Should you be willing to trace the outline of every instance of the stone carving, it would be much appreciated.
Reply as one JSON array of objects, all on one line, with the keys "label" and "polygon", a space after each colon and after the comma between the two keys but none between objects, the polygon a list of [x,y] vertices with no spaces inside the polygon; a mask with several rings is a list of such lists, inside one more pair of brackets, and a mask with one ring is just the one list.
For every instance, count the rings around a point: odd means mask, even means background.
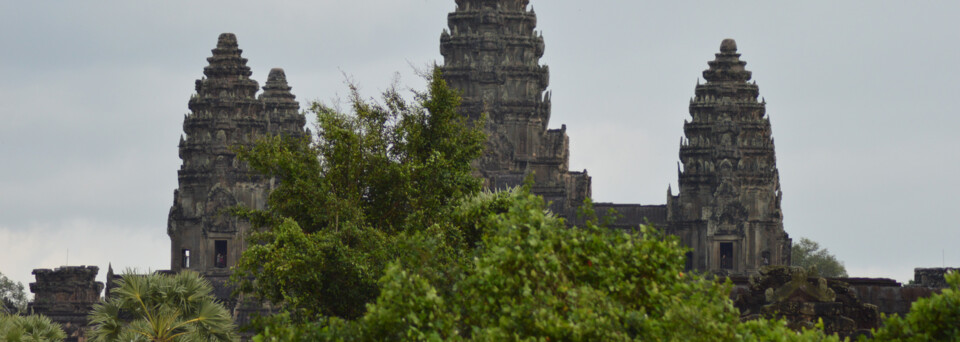
[{"label": "stone carving", "polygon": [[868,334],[871,329],[879,327],[880,317],[878,306],[862,303],[849,284],[841,280],[820,278],[815,268],[805,269],[800,267],[768,266],[760,268],[759,275],[750,276],[748,289],[737,294],[735,305],[740,311],[742,320],[762,318],[784,318],[792,329],[811,328],[821,319],[824,324],[824,330],[828,333],[837,333],[843,337]]},{"label": "stone carving", "polygon": [[681,140],[680,159],[684,168],[678,171],[679,194],[675,195],[668,191],[667,208],[667,232],[680,236],[685,244],[693,249],[691,267],[695,269],[730,274],[754,274],[763,265],[789,265],[791,240],[784,230],[780,213],[780,188],[769,119],[765,114],[765,102],[758,99],[759,91],[755,82],[750,83],[751,73],[744,68],[746,62],[740,60],[735,41],[727,38],[721,44],[720,52],[703,73],[705,83],[697,84],[694,97],[690,102],[689,110],[692,120],[684,123],[685,140]]},{"label": "stone carving", "polygon": [[85,334],[89,321],[87,316],[95,304],[100,301],[100,293],[104,288],[104,284],[95,280],[99,269],[97,266],[64,266],[53,270],[49,269],[36,269],[32,272],[36,278],[36,282],[29,285],[31,291],[34,295],[34,301],[29,305],[33,313],[47,316],[53,321],[60,324],[67,335],[66,342],[80,342],[85,341]]}]

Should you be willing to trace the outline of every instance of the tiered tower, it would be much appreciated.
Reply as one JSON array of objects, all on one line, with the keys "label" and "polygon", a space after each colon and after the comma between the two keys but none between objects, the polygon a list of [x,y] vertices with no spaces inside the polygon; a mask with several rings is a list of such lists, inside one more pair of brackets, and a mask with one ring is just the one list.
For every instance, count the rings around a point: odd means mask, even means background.
[{"label": "tiered tower", "polygon": [[721,43],[720,52],[703,73],[706,83],[697,85],[688,110],[693,119],[684,125],[686,139],[681,141],[680,158],[683,167],[679,174],[679,194],[674,196],[668,192],[668,217],[670,233],[677,235],[693,250],[688,256],[688,268],[739,274],[755,273],[763,265],[789,265],[791,240],[783,228],[781,208],[781,193],[769,118],[765,114],[765,101],[758,100],[759,92],[755,82],[750,83],[751,72],[744,69],[746,62],[740,60],[735,41],[728,38]]},{"label": "tiered tower", "polygon": [[528,0],[456,0],[457,9],[448,15],[449,30],[444,30],[441,37],[441,53],[444,57],[444,77],[451,87],[459,90],[463,99],[461,109],[462,114],[474,120],[485,114],[487,118],[485,128],[488,138],[485,154],[476,163],[477,170],[484,179],[488,188],[497,189],[520,185],[528,173],[535,174],[534,193],[541,195],[550,202],[552,211],[571,218],[575,210],[590,194],[590,179],[586,172],[568,172],[569,140],[565,132],[565,126],[559,129],[548,129],[550,114],[550,92],[545,92],[549,79],[548,67],[538,64],[545,50],[542,36],[535,31],[536,16],[532,9],[527,11]]},{"label": "tiered tower", "polygon": [[229,208],[239,205],[254,209],[263,209],[275,181],[249,169],[246,164],[235,159],[235,146],[251,146],[258,139],[270,134],[302,135],[305,118],[298,112],[299,106],[291,93],[282,69],[272,69],[262,95],[258,98],[258,82],[249,78],[252,73],[241,53],[234,34],[225,33],[220,35],[212,57],[207,58],[209,65],[203,69],[205,78],[196,81],[196,93],[189,101],[190,114],[185,115],[183,127],[186,136],[181,138],[179,148],[183,163],[178,173],[179,187],[174,193],[174,202],[168,217],[168,234],[171,239],[171,270],[175,272],[187,269],[199,272],[209,279],[229,276],[229,267],[235,265],[245,247],[244,236],[250,224],[237,219],[228,212]]}]

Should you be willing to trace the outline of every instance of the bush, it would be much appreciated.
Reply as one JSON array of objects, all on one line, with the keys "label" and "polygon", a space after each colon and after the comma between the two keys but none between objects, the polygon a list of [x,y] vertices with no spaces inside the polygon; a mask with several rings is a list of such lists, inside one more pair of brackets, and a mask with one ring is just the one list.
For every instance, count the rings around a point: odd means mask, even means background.
[{"label": "bush", "polygon": [[9,342],[33,342],[48,341],[57,342],[62,341],[67,337],[59,324],[52,322],[48,317],[40,315],[20,316],[0,313],[0,341]]},{"label": "bush", "polygon": [[911,309],[905,316],[890,316],[885,319],[882,327],[874,332],[874,338],[878,341],[960,341],[960,272],[949,272],[945,277],[949,287],[936,294],[926,298],[920,298],[912,304]]}]

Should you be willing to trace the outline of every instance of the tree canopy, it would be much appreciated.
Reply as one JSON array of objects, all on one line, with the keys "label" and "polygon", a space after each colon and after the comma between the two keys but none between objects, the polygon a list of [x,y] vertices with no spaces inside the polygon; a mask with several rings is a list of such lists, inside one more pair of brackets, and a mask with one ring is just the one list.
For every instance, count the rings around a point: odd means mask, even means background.
[{"label": "tree canopy", "polygon": [[[781,321],[754,321],[741,323],[737,311],[727,297],[730,285],[683,272],[685,251],[676,237],[663,235],[651,227],[644,227],[638,233],[613,230],[588,222],[585,226],[571,229],[560,219],[548,212],[542,200],[521,188],[511,192],[479,195],[461,202],[459,212],[472,212],[509,203],[507,210],[491,211],[477,218],[484,229],[477,248],[471,249],[455,263],[436,262],[429,258],[415,264],[401,259],[390,263],[379,283],[381,289],[376,301],[367,305],[364,315],[356,319],[324,318],[310,325],[278,324],[269,327],[257,338],[261,341],[478,340],[560,340],[581,341],[604,340],[825,341],[839,340],[816,329],[795,333]],[[411,236],[406,243],[419,246],[437,246],[443,235],[430,233]],[[439,270],[450,277],[437,277]]]},{"label": "tree canopy", "polygon": [[238,214],[250,219],[259,229],[248,238],[250,244],[238,264],[234,277],[241,291],[253,293],[274,303],[282,303],[298,320],[328,316],[355,318],[363,315],[364,305],[378,297],[377,280],[384,274],[387,263],[400,255],[397,246],[402,236],[416,234],[449,219],[457,199],[480,192],[481,181],[472,175],[471,162],[480,156],[485,138],[479,123],[470,123],[457,112],[459,96],[447,87],[437,68],[428,78],[428,91],[414,93],[414,103],[408,103],[394,87],[385,92],[381,102],[363,99],[355,87],[351,86],[351,113],[345,113],[319,103],[313,103],[308,112],[316,115],[318,124],[316,140],[278,136],[265,139],[252,148],[239,148],[238,156],[256,170],[282,180],[270,195],[267,209],[262,211],[239,210]]},{"label": "tree canopy", "polygon": [[23,312],[26,312],[27,306],[28,303],[24,285],[22,283],[13,281],[1,273],[0,274],[0,314],[4,313],[15,314]]},{"label": "tree canopy", "polygon": [[843,262],[840,261],[825,248],[821,249],[820,245],[816,242],[807,238],[801,238],[799,241],[794,243],[791,250],[791,261],[794,266],[800,266],[806,268],[813,266],[817,269],[822,277],[847,277],[848,275]]}]

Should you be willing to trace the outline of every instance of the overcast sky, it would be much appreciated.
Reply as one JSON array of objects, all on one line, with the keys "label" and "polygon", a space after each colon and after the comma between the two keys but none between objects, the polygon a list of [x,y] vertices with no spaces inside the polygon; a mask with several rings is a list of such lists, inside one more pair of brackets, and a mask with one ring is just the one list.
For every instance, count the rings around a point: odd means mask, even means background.
[{"label": "overcast sky", "polygon": [[[595,201],[664,204],[668,185],[676,189],[679,140],[696,82],[724,38],[734,38],[764,97],[772,123],[782,187],[785,228],[793,239],[813,238],[845,262],[850,275],[911,280],[914,267],[960,266],[960,226],[956,215],[960,205],[960,111],[958,107],[960,68],[960,1],[584,1],[532,0],[547,47],[542,63],[550,66],[553,101],[551,128],[566,124],[571,143],[571,170],[587,169],[592,177]],[[413,71],[440,62],[439,39],[454,0],[258,1],[167,1],[2,1],[0,9],[0,272],[25,284],[33,281],[32,269],[84,264],[115,268],[168,269],[170,244],[165,228],[180,165],[177,147],[189,98],[220,32],[235,32],[255,78],[262,86],[271,67],[283,67],[300,103],[346,95],[345,74],[360,85],[365,95],[376,96],[399,72],[403,85],[421,89],[424,83]]]}]

